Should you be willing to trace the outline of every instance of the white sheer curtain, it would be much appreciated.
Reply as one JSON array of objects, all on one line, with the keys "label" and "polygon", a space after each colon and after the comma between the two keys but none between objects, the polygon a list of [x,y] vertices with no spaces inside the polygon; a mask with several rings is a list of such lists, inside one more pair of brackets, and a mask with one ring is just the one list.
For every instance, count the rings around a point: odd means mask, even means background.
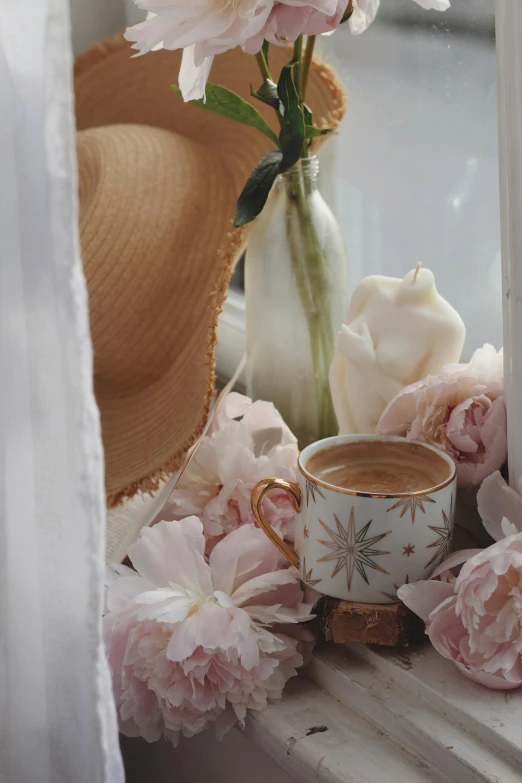
[{"label": "white sheer curtain", "polygon": [[97,410],[92,391],[92,361],[85,290],[78,245],[70,35],[67,0],[3,0],[0,20],[0,781],[14,783],[119,783],[123,777],[112,698],[101,633],[104,528],[103,461]]}]

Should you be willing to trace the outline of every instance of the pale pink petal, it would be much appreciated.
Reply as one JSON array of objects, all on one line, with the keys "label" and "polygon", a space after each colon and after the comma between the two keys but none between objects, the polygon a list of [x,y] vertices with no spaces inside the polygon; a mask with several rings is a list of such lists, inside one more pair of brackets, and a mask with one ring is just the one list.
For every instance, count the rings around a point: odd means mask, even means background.
[{"label": "pale pink petal", "polygon": [[252,433],[253,452],[256,457],[264,456],[268,454],[281,443],[283,432],[282,427],[278,426],[273,426],[255,430]]},{"label": "pale pink petal", "polygon": [[176,521],[184,535],[190,548],[202,556],[205,554],[205,545],[204,532],[202,529],[202,524],[200,519],[194,515],[190,515]]},{"label": "pale pink petal", "polygon": [[296,608],[290,607],[282,607],[281,605],[269,606],[250,605],[244,609],[251,618],[264,624],[283,623],[297,623],[306,622],[316,617],[312,612],[312,604],[301,603],[297,605]]},{"label": "pale pink petal", "polygon": [[168,588],[164,588],[139,595],[136,599],[136,603],[140,608],[137,616],[140,621],[147,620],[155,620],[162,623],[178,623],[183,621],[196,604],[195,599],[183,594],[181,595]]},{"label": "pale pink petal", "polygon": [[451,412],[446,428],[446,436],[456,450],[463,452],[476,453],[481,445],[480,429],[478,425],[472,426],[467,422],[467,418],[470,414],[470,409],[482,406],[484,416],[486,410],[490,409],[492,404],[488,397],[482,395],[477,398],[469,398],[458,405]]},{"label": "pale pink petal", "polygon": [[229,421],[242,418],[252,404],[251,398],[233,391],[225,395],[219,404],[217,409],[214,414],[212,422],[209,431],[209,435],[227,425]]},{"label": "pale pink petal", "polygon": [[457,464],[457,472],[460,486],[476,486],[481,484],[487,476],[500,469],[507,459],[507,442],[506,413],[503,398],[497,398],[493,403],[492,407],[486,416],[480,430],[480,436],[484,453],[479,462],[461,463]]},{"label": "pale pink petal", "polygon": [[288,625],[284,624],[277,627],[278,632],[297,641],[297,651],[303,656],[303,664],[306,665],[311,661],[312,654],[319,635],[318,630],[312,627],[308,624]]},{"label": "pale pink petal", "polygon": [[205,89],[208,79],[213,61],[213,57],[210,56],[204,59],[202,65],[196,66],[194,59],[195,47],[191,46],[184,49],[178,80],[179,85],[184,101],[198,100],[202,98],[206,100]]},{"label": "pale pink petal", "polygon": [[450,0],[415,0],[416,3],[426,10],[431,10],[444,11],[450,8]]},{"label": "pale pink petal", "polygon": [[292,570],[287,569],[261,575],[253,578],[244,583],[233,593],[232,597],[236,606],[240,606],[256,596],[271,591],[275,588],[285,585],[294,585],[298,584],[298,577]]},{"label": "pale pink petal", "polygon": [[406,435],[415,417],[417,408],[416,397],[417,392],[423,392],[432,379],[428,379],[414,383],[404,388],[386,407],[377,425],[376,432],[381,434],[396,435]]},{"label": "pale pink petal", "polygon": [[129,547],[128,554],[135,567],[140,574],[159,586],[165,586],[171,583],[177,583],[185,587],[197,587],[206,595],[213,593],[210,569],[201,553],[201,547],[204,546],[203,529],[200,521],[195,516],[182,521],[182,523],[161,521],[152,528],[144,528],[138,541]]},{"label": "pale pink petal", "polygon": [[278,411],[272,403],[263,401],[256,401],[246,411],[241,423],[242,427],[248,430],[251,436],[258,440],[262,440],[261,434],[267,432],[273,434],[267,439],[271,443],[267,443],[263,449],[254,448],[254,452],[256,456],[269,453],[274,447],[279,446],[295,445],[298,441],[285,423]]},{"label": "pale pink petal", "polygon": [[440,575],[444,572],[462,564],[483,550],[479,549],[468,549],[455,552],[450,555],[443,561],[439,565],[432,573],[430,578],[433,579]]},{"label": "pale pink petal", "polygon": [[293,43],[304,29],[311,11],[311,8],[297,8],[281,3],[274,8],[275,19],[274,32],[268,39],[273,43],[280,43],[287,39]]},{"label": "pale pink petal", "polygon": [[172,589],[171,587],[159,588],[155,587],[147,592],[142,592],[136,597],[135,602],[138,606],[152,605],[161,603],[168,599],[171,600],[183,599],[187,598],[187,591],[183,590]]},{"label": "pale pink petal", "polygon": [[520,531],[515,525],[505,518],[504,517],[501,523],[501,528],[502,532],[505,537],[511,537],[509,536],[517,535]]},{"label": "pale pink petal", "polygon": [[431,613],[443,602],[454,593],[453,585],[447,583],[434,580],[421,581],[401,586],[397,592],[397,596],[405,605],[427,623]]},{"label": "pale pink petal", "polygon": [[[169,660],[175,662],[180,662],[190,657],[199,646],[215,649],[221,643],[222,639],[227,636],[230,624],[230,617],[227,610],[215,604],[203,604],[199,610],[190,616],[183,622],[175,626],[166,650],[166,655]],[[226,648],[230,645],[226,642],[222,645]]]},{"label": "pale pink petal", "polygon": [[133,569],[125,565],[115,563],[117,564],[111,564],[106,567],[104,579],[104,585],[107,587],[122,576],[136,576],[136,571]]},{"label": "pale pink petal", "polygon": [[380,0],[354,0],[354,9],[348,23],[352,34],[357,35],[363,33],[370,25],[374,20],[380,7]]},{"label": "pale pink petal", "polygon": [[124,36],[127,41],[133,42],[132,48],[138,50],[140,55],[146,54],[158,48],[162,48],[165,31],[164,21],[161,18],[150,14],[146,21],[140,23],[126,29]]},{"label": "pale pink petal", "polygon": [[252,525],[244,525],[231,533],[215,546],[211,553],[209,561],[212,572],[214,588],[231,594],[246,581],[261,574],[273,572],[284,563],[284,559],[263,532]]},{"label": "pale pink petal", "polygon": [[[522,533],[500,540],[486,549],[482,550],[476,555],[465,563],[461,571],[457,580],[457,584],[461,584],[465,582],[475,569],[484,565],[490,568],[493,560],[495,560],[498,569],[500,566],[503,574],[508,569],[518,550],[518,555],[520,558],[522,543]],[[502,567],[500,564],[500,558],[505,558]]]},{"label": "pale pink petal", "polygon": [[510,690],[518,688],[522,685],[522,681],[510,682],[503,677],[470,668],[466,664],[459,661],[454,661],[455,664],[464,675],[475,682],[490,689],[499,690]]},{"label": "pale pink petal", "polygon": [[333,15],[336,11],[337,5],[337,0],[280,0],[281,3],[291,7],[300,8],[311,8],[320,12],[327,16]]},{"label": "pale pink petal", "polygon": [[478,510],[487,531],[497,541],[505,537],[502,527],[504,517],[518,529],[522,531],[522,497],[514,490],[508,486],[498,470],[485,479],[480,488],[477,495]]},{"label": "pale pink petal", "polygon": [[[242,606],[247,609],[254,605],[259,606],[269,606],[280,603],[285,606],[297,607],[304,601],[301,581],[297,569],[290,567],[284,571],[295,576],[295,581],[282,585],[278,585],[265,592],[245,601]],[[311,603],[307,598],[306,603]]]},{"label": "pale pink petal", "polygon": [[235,605],[230,595],[220,590],[214,590],[214,596],[218,602],[218,604],[222,607],[230,609],[235,609]]},{"label": "pale pink petal", "polygon": [[454,661],[458,659],[460,655],[461,643],[466,636],[466,631],[460,619],[456,613],[456,596],[450,596],[431,613],[427,627],[427,632],[432,643],[435,648],[441,655]]},{"label": "pale pink petal", "polygon": [[132,576],[125,576],[117,579],[108,586],[106,599],[107,608],[110,612],[114,612],[124,608],[138,596],[143,593],[154,588],[152,582],[138,575],[130,569]]}]

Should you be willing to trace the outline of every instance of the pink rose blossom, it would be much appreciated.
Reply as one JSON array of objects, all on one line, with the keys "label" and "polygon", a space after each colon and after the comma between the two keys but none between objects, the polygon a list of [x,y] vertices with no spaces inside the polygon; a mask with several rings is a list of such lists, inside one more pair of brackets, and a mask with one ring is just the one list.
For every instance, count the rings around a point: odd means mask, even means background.
[{"label": "pink rose blossom", "polygon": [[430,376],[403,389],[389,404],[383,413],[377,427],[377,431],[384,434],[404,435],[411,440],[421,440],[438,446],[451,455],[456,462],[459,487],[478,486],[488,475],[501,468],[507,457],[506,411],[504,402],[502,350],[498,354],[492,346],[486,345],[481,349],[477,350],[468,364],[451,364],[443,367],[438,376]]},{"label": "pink rose blossom", "polygon": [[[303,604],[298,574],[294,569],[280,569],[282,558],[261,530],[248,526],[234,531],[215,547],[208,562],[204,555],[203,526],[197,518],[191,517],[179,522],[163,522],[143,531],[140,539],[129,548],[129,556],[137,572],[119,567],[111,573],[107,590],[107,613],[104,619],[104,632],[121,732],[127,736],[142,736],[150,743],[164,736],[176,744],[180,734],[190,737],[214,723],[219,737],[238,721],[243,724],[247,710],[262,710],[270,698],[280,698],[286,682],[302,663],[299,641],[280,630],[311,618],[309,605]],[[309,645],[310,633],[301,640]]]},{"label": "pink rose blossom", "polygon": [[[208,434],[203,439],[170,499],[165,510],[176,519],[195,514],[203,521],[208,550],[222,536],[242,525],[254,523],[251,505],[251,494],[256,484],[264,478],[278,477],[291,481],[296,481],[298,453],[297,441],[271,402],[253,402],[248,398],[233,392],[225,398],[216,415]],[[295,513],[286,493],[275,491],[266,496],[263,509],[268,520],[285,539],[294,540]]]},{"label": "pink rose blossom", "polygon": [[465,675],[476,682],[493,689],[513,689],[522,685],[522,533],[504,539],[468,558],[471,552],[456,553],[440,566],[435,573],[467,560],[454,584],[431,580],[402,586],[398,592],[399,598],[426,622],[426,631],[433,645],[441,655],[453,661]]},{"label": "pink rose blossom", "polygon": [[[349,22],[350,29],[353,34],[360,34],[366,30],[374,21],[380,6],[380,0],[353,0],[353,12]],[[432,10],[443,11],[447,10],[450,6],[449,0],[415,0],[416,3],[426,10]]]},{"label": "pink rose blossom", "polygon": [[339,23],[349,0],[236,0],[232,2],[216,0],[134,0],[138,6],[150,12],[148,20],[127,29],[125,36],[142,55],[155,48],[184,49],[179,79],[179,85],[185,101],[204,98],[206,84],[214,56],[239,46],[249,53],[258,53],[265,37],[278,45],[287,44],[285,37],[293,41],[300,33],[316,34],[333,30]]}]

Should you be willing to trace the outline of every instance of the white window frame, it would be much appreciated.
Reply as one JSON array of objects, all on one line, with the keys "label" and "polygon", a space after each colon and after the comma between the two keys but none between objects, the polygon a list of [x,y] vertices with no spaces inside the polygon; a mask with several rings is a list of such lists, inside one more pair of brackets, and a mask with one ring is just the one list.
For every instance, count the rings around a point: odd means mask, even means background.
[{"label": "white window frame", "polygon": [[522,207],[522,4],[511,0],[497,0],[496,7],[497,54],[497,70],[499,105],[499,149],[503,303],[505,367],[505,383],[508,419],[508,443],[510,482],[515,488],[522,477],[522,233],[521,229]]}]

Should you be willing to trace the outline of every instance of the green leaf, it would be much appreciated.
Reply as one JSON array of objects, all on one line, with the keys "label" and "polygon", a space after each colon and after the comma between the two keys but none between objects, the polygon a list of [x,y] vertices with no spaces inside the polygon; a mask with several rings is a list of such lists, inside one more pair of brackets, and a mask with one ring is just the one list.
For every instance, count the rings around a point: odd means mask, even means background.
[{"label": "green leaf", "polygon": [[311,109],[305,104],[303,104],[302,107],[305,123],[305,125],[312,126],[313,124],[313,115]]},{"label": "green leaf", "polygon": [[266,79],[257,92],[251,84],[250,89],[250,94],[264,103],[274,108],[278,111],[280,110],[280,101],[277,90],[277,86],[273,81]]},{"label": "green leaf", "polygon": [[298,93],[293,78],[295,63],[291,63],[282,69],[278,85],[278,94],[284,109],[283,117],[279,139],[280,146],[283,153],[283,158],[281,164],[281,171],[283,172],[291,168],[300,158],[305,138],[305,125],[303,112],[300,106]]},{"label": "green leaf", "polygon": [[311,139],[320,136],[324,136],[332,133],[332,129],[328,128],[322,128],[324,129],[317,128],[313,126],[305,125],[305,135],[307,139]]},{"label": "green leaf", "polygon": [[[222,116],[250,126],[265,134],[273,143],[279,144],[277,136],[256,108],[233,92],[219,85],[207,84],[206,89],[206,102],[202,99],[191,101],[189,103]],[[171,89],[181,97],[181,91],[177,85],[171,85]]]},{"label": "green leaf", "polygon": [[257,165],[248,180],[238,200],[234,226],[239,227],[248,224],[258,216],[264,207],[273,184],[280,171],[280,167],[283,156],[281,152],[277,150],[268,152]]}]

